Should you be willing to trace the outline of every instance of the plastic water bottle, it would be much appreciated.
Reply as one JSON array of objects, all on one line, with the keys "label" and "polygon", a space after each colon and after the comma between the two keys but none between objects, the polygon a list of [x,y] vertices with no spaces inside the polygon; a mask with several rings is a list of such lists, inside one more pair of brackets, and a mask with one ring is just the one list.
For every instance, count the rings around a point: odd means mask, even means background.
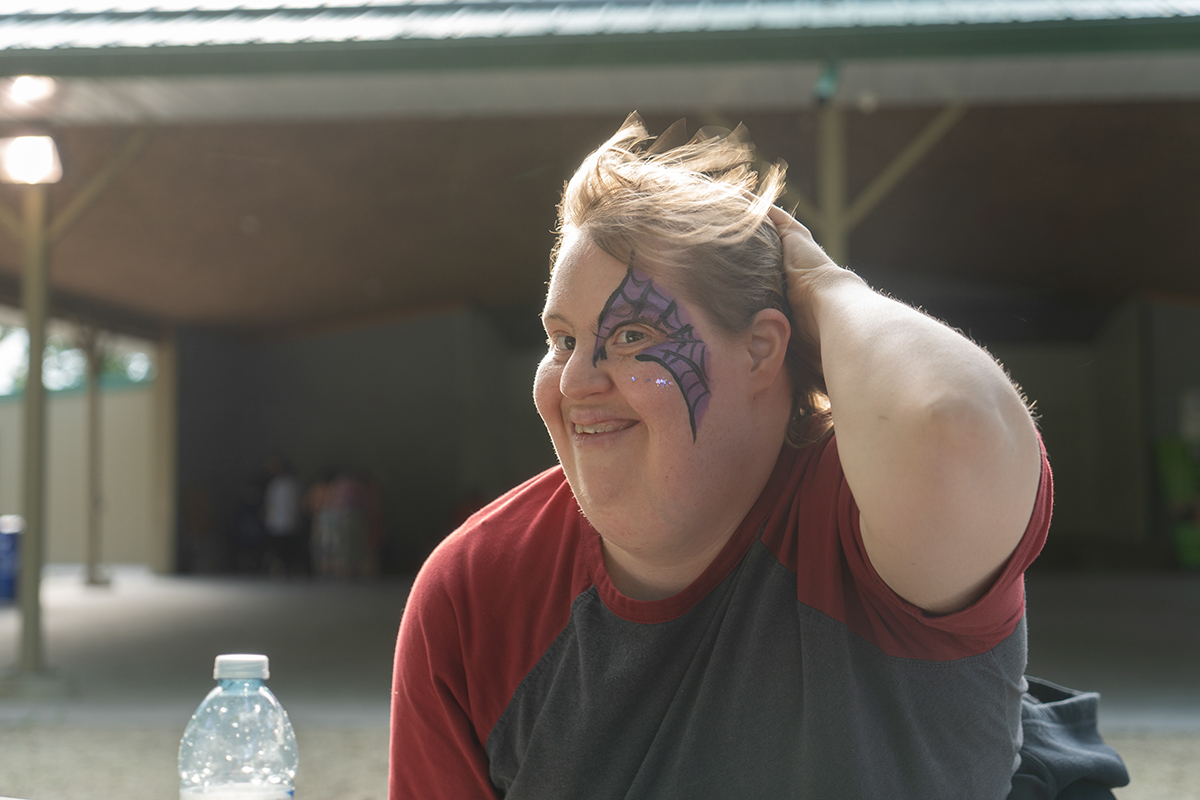
[{"label": "plastic water bottle", "polygon": [[294,781],[298,763],[298,755],[293,728],[285,711],[263,681],[269,677],[269,663],[266,655],[219,655],[215,660],[214,677],[219,683],[201,703],[192,717],[181,740],[178,761],[181,800],[290,800],[294,795]]}]

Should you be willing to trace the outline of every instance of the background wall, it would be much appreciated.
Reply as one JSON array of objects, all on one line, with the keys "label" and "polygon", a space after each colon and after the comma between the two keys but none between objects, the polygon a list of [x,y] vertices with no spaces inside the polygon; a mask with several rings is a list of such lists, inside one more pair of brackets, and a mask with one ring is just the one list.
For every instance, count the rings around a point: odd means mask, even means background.
[{"label": "background wall", "polygon": [[[104,389],[101,393],[101,482],[104,501],[100,515],[101,561],[113,563],[146,563],[162,536],[153,520],[153,386],[149,383]],[[82,563],[85,559],[87,492],[85,465],[86,419],[86,394],[81,390],[48,393],[47,416],[46,561],[53,563]],[[22,440],[22,408],[20,395],[0,396],[0,514],[19,514],[23,512]]]},{"label": "background wall", "polygon": [[1171,306],[1147,300],[1132,300],[1113,308],[1092,338],[1081,342],[997,345],[991,349],[1036,404],[1040,425],[1055,474],[1055,504],[1052,536],[1043,560],[1052,564],[1126,566],[1160,565],[1171,560],[1167,533],[1161,519],[1152,444],[1154,438],[1178,434],[1178,408],[1181,391],[1200,384],[1200,307]]},{"label": "background wall", "polygon": [[[384,488],[389,568],[410,571],[449,529],[460,504],[487,501],[556,462],[531,398],[532,378],[542,351],[533,310],[521,308],[507,317],[464,308],[370,327],[278,341],[258,341],[200,329],[183,329],[178,335],[180,521],[176,566],[187,571],[228,568],[228,542],[241,503],[273,453],[289,458],[306,485],[328,469],[355,468],[377,479]],[[1200,382],[1200,306],[1136,299],[1109,309],[1087,338],[1023,342],[977,335],[1034,401],[1056,476],[1055,520],[1044,563],[1065,565],[1161,563],[1169,542],[1158,506],[1152,441],[1179,434],[1181,396]],[[102,561],[146,563],[170,536],[154,518],[154,385],[109,387],[102,392]],[[85,557],[84,392],[51,392],[49,403],[47,561],[82,562]],[[21,397],[0,397],[0,513],[21,513]]]},{"label": "background wall", "polygon": [[[56,250],[56,275],[95,279],[95,252],[141,265],[154,280],[121,282],[145,290],[144,307],[169,307],[198,326],[178,329],[178,534],[178,565],[185,569],[221,569],[239,504],[273,452],[290,457],[306,484],[328,468],[356,467],[383,483],[393,567],[408,570],[449,529],[454,510],[466,499],[488,499],[553,462],[552,450],[528,395],[541,346],[536,323],[557,194],[578,161],[620,121],[605,113],[582,116],[183,125],[162,131],[128,174]],[[1177,432],[1179,394],[1200,383],[1197,308],[1139,295],[1144,289],[1194,295],[1198,197],[1200,102],[974,106],[852,233],[849,264],[873,284],[944,319],[994,351],[1037,404],[1056,476],[1057,509],[1047,562],[1135,565],[1163,557],[1152,447],[1156,437]],[[810,197],[816,196],[816,115],[813,110],[694,110],[691,125],[747,122],[762,158],[787,160],[790,184]],[[863,191],[938,113],[936,108],[863,107],[846,112],[849,195]],[[451,207],[487,209],[467,237],[457,219],[415,186],[450,185]],[[120,131],[76,129],[68,145],[102,163]],[[417,306],[440,311],[363,326],[364,296],[372,314],[398,314]],[[308,311],[287,317],[288,299],[304,286]],[[181,196],[189,199],[185,223],[164,215]],[[649,128],[662,131],[678,114],[648,115]],[[236,316],[256,297],[269,300],[253,318]],[[203,286],[220,304],[191,303],[202,295]],[[148,236],[146,230],[170,230],[180,238]]]},{"label": "background wall", "polygon": [[240,493],[259,476],[272,453],[289,459],[306,485],[328,469],[354,468],[380,481],[384,490],[389,562],[393,568],[415,568],[428,550],[448,531],[455,508],[466,500],[489,500],[556,461],[531,398],[532,377],[543,348],[509,338],[487,317],[471,310],[457,310],[388,324],[277,342],[255,342],[192,328],[179,336],[180,402],[181,568],[213,569],[222,567],[222,546],[234,522]]},{"label": "background wall", "polygon": [[1148,324],[1153,357],[1150,366],[1150,376],[1154,393],[1152,434],[1155,439],[1181,436],[1181,401],[1185,392],[1200,388],[1200,306],[1178,302],[1160,302],[1150,305]]}]

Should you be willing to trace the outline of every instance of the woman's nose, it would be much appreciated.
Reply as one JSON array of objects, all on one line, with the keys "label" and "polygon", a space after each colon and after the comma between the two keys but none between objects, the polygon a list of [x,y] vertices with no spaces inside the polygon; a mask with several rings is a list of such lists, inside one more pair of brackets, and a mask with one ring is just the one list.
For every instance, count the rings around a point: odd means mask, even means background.
[{"label": "woman's nose", "polygon": [[605,361],[594,363],[590,352],[585,348],[577,347],[565,364],[560,379],[560,390],[563,396],[573,399],[581,399],[588,396],[606,391],[611,387],[612,382],[607,370]]}]

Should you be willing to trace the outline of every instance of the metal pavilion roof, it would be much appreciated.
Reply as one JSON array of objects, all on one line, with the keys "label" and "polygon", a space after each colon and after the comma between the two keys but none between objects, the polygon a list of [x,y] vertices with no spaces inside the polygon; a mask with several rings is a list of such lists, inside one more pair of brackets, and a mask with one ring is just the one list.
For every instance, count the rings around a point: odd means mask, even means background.
[{"label": "metal pavilion roof", "polygon": [[[62,123],[168,121],[209,119],[386,117],[472,114],[573,113],[636,107],[788,107],[811,102],[811,87],[827,62],[841,65],[837,102],[923,103],[1200,98],[1200,0],[323,0],[6,0],[0,4],[0,75],[52,75],[69,82],[50,118]],[[19,113],[0,108],[0,119]]]},{"label": "metal pavilion roof", "polygon": [[[495,65],[687,61],[703,54],[707,59],[854,57],[1026,52],[1174,49],[1200,47],[1200,0],[407,0],[273,0],[7,0],[0,9],[0,71],[13,72],[40,65],[58,73],[209,72],[261,69],[488,66],[488,57],[446,56],[447,45],[459,54],[473,45],[504,43],[529,45],[521,55],[508,46]],[[274,62],[173,60],[172,64],[130,66],[114,58],[182,50],[217,53],[231,51],[286,55]],[[357,50],[365,55],[359,62],[344,55]],[[321,57],[332,48],[343,54],[340,58]],[[579,43],[603,46],[580,49]]]},{"label": "metal pavilion roof", "polygon": [[136,47],[276,43],[599,35],[716,31],[820,29],[963,25],[1007,25],[1176,19],[1200,15],[1200,0],[786,0],[464,0],[330,0],[326,2],[181,0],[14,0],[0,14],[4,27],[3,47]]},{"label": "metal pavilion roof", "polygon": [[[552,203],[515,202],[511,183],[488,193],[447,187],[472,184],[462,153],[520,151],[544,130],[570,130],[574,142],[590,116],[618,121],[631,110],[739,120],[745,113],[782,117],[812,104],[829,60],[839,63],[835,103],[861,108],[1010,104],[1200,100],[1200,0],[747,0],[743,2],[687,0],[391,0],[1,0],[0,5],[0,75],[51,75],[60,78],[53,108],[32,111],[0,102],[0,128],[22,131],[27,124],[49,124],[75,144],[75,154],[104,153],[121,125],[157,129],[158,158],[130,175],[121,210],[63,243],[55,287],[96,318],[149,330],[141,315],[210,324],[263,325],[265,310],[291,305],[289,326],[346,318],[381,301],[358,286],[386,286],[395,303],[434,305],[457,292],[507,298],[511,281],[439,294],[427,271],[397,266],[446,262],[442,243],[417,252],[415,242],[464,242],[459,264],[542,263],[545,254],[508,248],[508,231],[545,230],[548,224],[520,214]],[[467,237],[436,212],[450,196],[489,210],[493,234]],[[525,156],[520,176],[551,175],[556,134]],[[405,143],[418,157],[401,172],[382,172],[370,161],[376,154],[404,152]],[[340,209],[359,197],[385,198],[392,210],[384,219]],[[383,252],[348,250],[331,257],[315,233],[337,225],[336,240]],[[362,281],[345,292],[322,281],[342,270],[361,270]],[[991,211],[969,206],[956,228],[967,231]],[[287,280],[269,280],[263,266],[287,262]],[[259,232],[258,219],[268,210],[280,224]],[[332,209],[318,224],[308,224],[315,207]],[[337,130],[353,148],[319,138]],[[419,146],[397,135],[421,131]],[[335,125],[278,125],[295,121]]]}]

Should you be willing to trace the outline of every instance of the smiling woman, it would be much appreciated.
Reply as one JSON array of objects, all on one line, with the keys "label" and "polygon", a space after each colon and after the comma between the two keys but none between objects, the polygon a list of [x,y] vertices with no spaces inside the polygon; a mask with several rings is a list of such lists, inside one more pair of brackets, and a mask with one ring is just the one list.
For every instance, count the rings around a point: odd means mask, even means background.
[{"label": "smiling woman", "polygon": [[[718,328],[701,308],[677,297],[681,293],[666,282],[621,264],[576,231],[561,249],[550,285],[544,317],[551,346],[538,371],[533,394],[571,488],[587,519],[602,532],[606,559],[614,584],[625,594],[645,601],[673,595],[691,583],[711,562],[759,495],[775,460],[791,408],[791,388],[783,369],[788,323],[780,311],[764,312],[751,331],[732,337]],[[753,364],[752,345],[765,355]]]},{"label": "smiling woman", "polygon": [[[773,200],[783,191],[783,164],[770,165],[761,177],[752,169],[756,154],[742,125],[729,134],[705,127],[686,145],[682,120],[652,141],[636,115],[632,115],[615,135],[583,163],[567,187],[559,211],[562,232],[555,255],[568,240],[565,234],[576,231],[631,270],[636,266],[643,280],[656,276],[677,286],[687,301],[699,307],[725,334],[742,334],[761,310],[772,308],[790,316],[778,231],[766,220]],[[785,356],[795,402],[790,432],[797,444],[812,432],[813,417],[827,419],[828,405],[822,374],[816,366],[819,358],[809,343],[793,336]],[[643,281],[616,305],[626,313],[655,297],[656,293],[645,294]],[[822,433],[827,426],[820,422],[815,430]]]},{"label": "smiling woman", "polygon": [[[1040,784],[1021,771],[1050,765],[1050,779],[1120,779],[1120,760],[1091,736],[1052,735],[1060,706],[1079,714],[1072,696],[1038,690],[1042,703],[1026,693],[1023,573],[1046,540],[1051,504],[1050,470],[1023,399],[990,356],[945,326],[874,291],[831,262],[803,227],[771,204],[783,185],[781,167],[758,179],[744,130],[725,135],[704,131],[685,143],[674,128],[655,140],[634,116],[582,165],[565,190],[543,319],[548,348],[535,377],[534,398],[561,463],[486,506],[436,549],[415,582],[399,631],[394,678],[390,798],[881,798],[1029,798]],[[1059,763],[1103,767],[1060,776]]]}]

